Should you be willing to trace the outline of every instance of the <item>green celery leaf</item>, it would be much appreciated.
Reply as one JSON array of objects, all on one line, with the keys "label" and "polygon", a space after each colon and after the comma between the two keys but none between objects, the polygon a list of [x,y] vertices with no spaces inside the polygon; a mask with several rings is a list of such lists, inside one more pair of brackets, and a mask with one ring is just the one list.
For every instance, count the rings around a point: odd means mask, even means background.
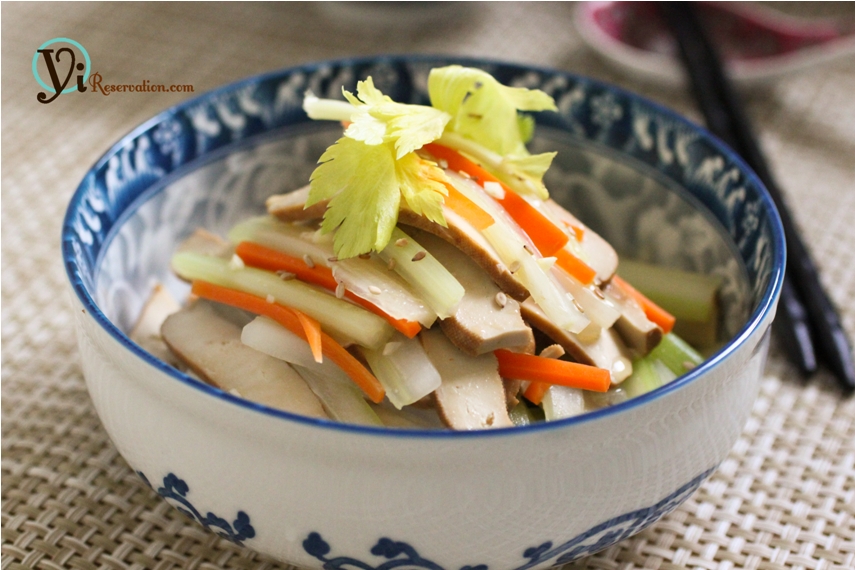
[{"label": "green celery leaf", "polygon": [[397,159],[393,142],[371,145],[345,136],[328,148],[320,158],[320,163],[312,175],[307,207],[322,201],[330,200],[321,227],[323,233],[334,232],[334,249],[337,257],[344,259],[385,248],[397,221],[401,197],[414,212],[442,225],[446,225],[442,210],[443,199],[447,193],[445,172],[433,163],[419,158],[414,152]]},{"label": "green celery leaf", "polygon": [[476,69],[454,65],[431,70],[428,82],[428,88],[431,105],[452,115],[451,130],[472,140],[503,156],[524,156],[528,154],[524,144],[531,134],[530,124],[521,123],[518,118],[518,111],[558,110],[553,99],[543,91],[509,87],[501,84],[486,72]]},{"label": "green celery leaf", "polygon": [[347,137],[343,137],[324,152],[320,160],[321,164],[313,171],[307,206],[325,200],[330,200],[322,224],[323,234],[335,231],[334,250],[339,258],[348,258],[385,247],[396,224],[401,195],[396,174],[394,148],[389,144],[370,145]]},{"label": "green celery leaf", "polygon": [[446,223],[442,209],[444,198],[449,193],[444,183],[448,181],[443,170],[434,163],[420,158],[414,153],[410,153],[399,159],[396,164],[397,174],[400,185],[401,194],[409,207],[416,213],[424,216],[430,220],[446,227]]},{"label": "green celery leaf", "polygon": [[383,142],[394,142],[398,159],[439,138],[452,117],[443,111],[427,106],[397,103],[381,93],[374,85],[371,77],[357,83],[357,97],[344,90],[344,95],[355,108],[351,124],[345,133],[348,137],[363,141],[367,144],[379,144]]}]

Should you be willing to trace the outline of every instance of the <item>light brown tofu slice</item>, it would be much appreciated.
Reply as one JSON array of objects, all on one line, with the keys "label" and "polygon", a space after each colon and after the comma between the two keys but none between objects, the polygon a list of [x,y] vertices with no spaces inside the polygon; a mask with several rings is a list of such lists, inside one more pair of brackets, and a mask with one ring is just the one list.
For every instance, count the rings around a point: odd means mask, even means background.
[{"label": "light brown tofu slice", "polygon": [[241,328],[217,313],[211,304],[201,300],[168,317],[161,328],[161,333],[164,340],[177,357],[202,379],[217,387],[249,400],[309,417],[328,418],[319,400],[299,374],[285,362],[252,349],[241,343]]},{"label": "light brown tofu slice", "polygon": [[545,334],[564,349],[568,355],[578,362],[610,370],[612,384],[618,384],[627,378],[632,372],[631,355],[619,336],[614,329],[603,330],[596,339],[584,341],[577,335],[556,326],[532,300],[528,300],[521,305],[521,311],[525,321]]},{"label": "light brown tofu slice", "polygon": [[434,392],[437,410],[444,423],[453,429],[466,430],[508,427],[513,425],[507,412],[504,383],[498,373],[498,363],[492,352],[475,357],[464,354],[451,343],[440,330],[433,329],[421,333],[421,339],[427,355],[440,374],[443,383]]},{"label": "light brown tofu slice", "polygon": [[465,289],[465,293],[452,316],[440,321],[441,328],[452,343],[465,353],[475,356],[501,348],[530,353],[534,351],[534,337],[530,328],[522,319],[518,302],[506,296],[479,266],[455,247],[436,236],[414,228],[409,234],[450,271]]},{"label": "light brown tofu slice", "polygon": [[637,352],[641,356],[646,355],[658,345],[663,335],[663,330],[657,325],[648,319],[639,304],[619,287],[611,283],[604,288],[604,292],[614,300],[621,314],[614,327],[628,346]]},{"label": "light brown tofu slice", "polygon": [[182,309],[179,304],[165,287],[160,284],[156,284],[153,289],[151,295],[144,305],[137,322],[129,334],[129,338],[151,354],[170,365],[178,367],[179,361],[166,345],[161,336],[161,326],[168,316]]}]

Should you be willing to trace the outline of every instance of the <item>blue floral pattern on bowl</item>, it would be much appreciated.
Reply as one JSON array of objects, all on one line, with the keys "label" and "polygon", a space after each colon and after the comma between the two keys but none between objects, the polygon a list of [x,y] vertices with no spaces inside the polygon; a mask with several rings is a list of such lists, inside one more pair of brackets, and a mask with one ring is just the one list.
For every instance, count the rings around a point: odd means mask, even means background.
[{"label": "blue floral pattern on bowl", "polygon": [[[569,563],[609,547],[640,531],[673,510],[689,497],[715,469],[711,469],[699,475],[653,506],[637,510],[608,520],[571,539],[556,545],[551,540],[526,549],[521,556],[527,560],[513,570],[525,570],[549,562],[553,566]],[[311,532],[303,542],[303,547],[306,552],[321,561],[325,570],[342,570],[348,568],[357,568],[365,570],[388,570],[401,567],[431,570],[444,570],[441,566],[420,556],[410,544],[383,537],[370,549],[370,554],[388,560],[375,565],[353,557],[340,555],[328,557],[333,548],[316,532]],[[488,570],[488,566],[484,564],[462,566],[459,570]]]},{"label": "blue floral pattern on bowl", "polygon": [[[155,490],[159,495],[168,500],[178,510],[189,517],[194,519],[207,529],[222,537],[243,546],[245,540],[253,538],[255,534],[255,530],[251,524],[249,516],[243,511],[238,511],[235,520],[231,523],[209,511],[204,517],[187,497],[190,490],[186,482],[171,472],[163,478],[163,485]],[[143,472],[137,470],[137,473],[148,487],[155,489]]]}]

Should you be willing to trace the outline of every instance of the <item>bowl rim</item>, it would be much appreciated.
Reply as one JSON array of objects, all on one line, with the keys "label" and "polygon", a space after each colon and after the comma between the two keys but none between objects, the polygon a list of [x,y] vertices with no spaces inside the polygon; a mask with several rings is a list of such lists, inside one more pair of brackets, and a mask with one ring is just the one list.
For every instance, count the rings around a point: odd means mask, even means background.
[{"label": "bowl rim", "polygon": [[[737,153],[712,133],[665,106],[619,86],[568,71],[523,63],[482,58],[433,54],[394,54],[319,60],[250,76],[215,88],[183,101],[164,110],[130,130],[100,156],[86,172],[68,203],[62,226],[62,258],[71,287],[90,318],[115,340],[149,365],[192,388],[250,411],[311,427],[367,436],[412,439],[475,439],[512,436],[564,429],[624,413],[665,397],[697,381],[708,372],[720,365],[752,336],[775,308],[782,289],[786,259],[786,247],[782,223],[775,205],[762,181]],[[243,399],[181,372],[152,355],[134,342],[103,313],[82,280],[79,267],[73,262],[74,252],[71,244],[74,231],[73,217],[84,198],[87,179],[117,152],[139,136],[180,111],[221,94],[238,90],[248,85],[299,71],[308,72],[327,66],[355,66],[384,61],[422,63],[435,62],[439,65],[492,66],[530,71],[583,81],[602,90],[609,91],[639,102],[668,119],[696,131],[709,141],[718,152],[736,165],[749,183],[755,187],[771,228],[772,263],[769,281],[756,306],[738,332],[700,365],[657,389],[614,405],[563,419],[520,426],[468,431],[380,427],[343,423],[325,419],[312,418]],[[232,146],[248,142],[244,139],[215,150],[229,152]],[[204,154],[191,160],[205,160]],[[264,137],[265,132],[251,138]]]}]

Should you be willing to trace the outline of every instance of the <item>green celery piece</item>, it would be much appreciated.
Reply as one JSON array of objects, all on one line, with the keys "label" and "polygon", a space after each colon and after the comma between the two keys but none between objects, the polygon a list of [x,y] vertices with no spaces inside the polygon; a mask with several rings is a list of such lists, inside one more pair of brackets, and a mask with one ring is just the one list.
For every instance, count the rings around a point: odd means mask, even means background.
[{"label": "green celery piece", "polygon": [[683,320],[705,322],[714,318],[717,292],[723,280],[719,275],[708,275],[684,271],[673,268],[654,265],[622,258],[618,268],[618,274],[639,291],[673,315],[678,321]]},{"label": "green celery piece", "polygon": [[520,400],[516,405],[509,410],[509,415],[512,422],[515,426],[523,426],[544,421],[545,419],[542,408],[535,406],[529,406],[524,400]]},{"label": "green celery piece", "polygon": [[324,330],[336,339],[350,339],[363,346],[380,349],[391,337],[395,331],[384,319],[358,306],[339,299],[316,288],[296,280],[284,281],[274,273],[249,267],[234,268],[229,260],[188,252],[179,252],[172,257],[172,267],[179,276],[187,280],[201,280],[264,298],[271,295],[275,301],[302,312],[318,321]]},{"label": "green celery piece", "polygon": [[662,380],[653,363],[654,359],[649,355],[633,362],[633,372],[631,376],[624,381],[621,385],[627,393],[628,397],[632,398],[654,390],[662,385]]},{"label": "green celery piece", "polygon": [[662,341],[649,353],[648,358],[657,359],[678,376],[684,375],[687,371],[703,362],[703,358],[698,352],[682,339],[672,332],[664,335]]},{"label": "green celery piece", "polygon": [[373,409],[365,400],[360,389],[354,384],[350,382],[343,382],[337,379],[325,378],[304,367],[292,364],[292,366],[305,381],[321,402],[331,418],[339,422],[382,427],[384,425]]},{"label": "green celery piece", "polygon": [[388,264],[392,264],[394,269],[421,297],[428,306],[441,318],[448,318],[453,314],[456,307],[464,295],[465,289],[450,272],[423,247],[396,226],[392,232],[389,244],[377,254]]}]

